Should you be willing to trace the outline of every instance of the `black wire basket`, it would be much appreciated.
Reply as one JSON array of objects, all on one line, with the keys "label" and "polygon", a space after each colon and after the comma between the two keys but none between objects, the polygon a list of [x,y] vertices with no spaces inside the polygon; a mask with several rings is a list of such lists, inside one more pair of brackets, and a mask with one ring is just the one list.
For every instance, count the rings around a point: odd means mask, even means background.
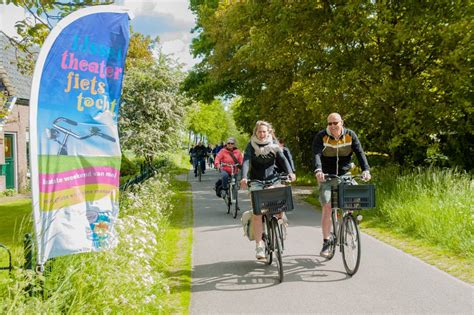
[{"label": "black wire basket", "polygon": [[282,187],[279,187],[268,189],[252,191],[251,194],[253,213],[259,215],[264,211],[271,214],[279,213],[285,211],[290,211],[294,209],[291,186],[286,186]]},{"label": "black wire basket", "polygon": [[350,185],[342,183],[338,185],[339,207],[343,209],[348,209],[355,210],[375,208],[376,204],[375,199],[375,185],[371,184],[357,185]]}]

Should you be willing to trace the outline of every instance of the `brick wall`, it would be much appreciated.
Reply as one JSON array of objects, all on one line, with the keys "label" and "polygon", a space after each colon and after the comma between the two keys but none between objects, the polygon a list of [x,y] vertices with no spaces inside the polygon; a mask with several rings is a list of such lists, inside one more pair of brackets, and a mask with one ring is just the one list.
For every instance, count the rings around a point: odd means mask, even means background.
[{"label": "brick wall", "polygon": [[[25,189],[28,184],[27,175],[28,168],[27,165],[27,135],[29,123],[29,107],[27,106],[16,104],[8,117],[8,120],[3,128],[3,131],[1,137],[0,163],[4,163],[5,159],[4,155],[3,142],[4,134],[6,133],[15,134],[15,153],[16,175],[16,190],[21,191]],[[0,191],[5,190],[5,176],[0,176]]]}]

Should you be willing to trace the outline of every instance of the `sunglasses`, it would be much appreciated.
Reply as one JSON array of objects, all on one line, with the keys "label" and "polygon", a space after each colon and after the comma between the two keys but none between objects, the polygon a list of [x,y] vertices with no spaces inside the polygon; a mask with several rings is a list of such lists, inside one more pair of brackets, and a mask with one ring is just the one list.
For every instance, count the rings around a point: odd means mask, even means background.
[{"label": "sunglasses", "polygon": [[328,126],[337,125],[341,122],[339,121],[337,122],[328,122]]},{"label": "sunglasses", "polygon": [[229,144],[234,145],[234,143],[230,142],[226,143]]}]

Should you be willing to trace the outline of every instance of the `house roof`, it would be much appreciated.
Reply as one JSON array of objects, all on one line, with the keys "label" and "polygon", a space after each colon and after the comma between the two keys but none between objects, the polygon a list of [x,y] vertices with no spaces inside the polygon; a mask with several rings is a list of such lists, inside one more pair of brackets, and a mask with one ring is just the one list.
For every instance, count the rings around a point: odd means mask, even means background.
[{"label": "house roof", "polygon": [[11,44],[7,36],[0,30],[0,79],[8,92],[9,95],[18,97],[19,100],[29,100],[30,96],[32,77],[31,75],[25,75],[20,72],[17,67],[16,54],[15,48],[11,46]]}]

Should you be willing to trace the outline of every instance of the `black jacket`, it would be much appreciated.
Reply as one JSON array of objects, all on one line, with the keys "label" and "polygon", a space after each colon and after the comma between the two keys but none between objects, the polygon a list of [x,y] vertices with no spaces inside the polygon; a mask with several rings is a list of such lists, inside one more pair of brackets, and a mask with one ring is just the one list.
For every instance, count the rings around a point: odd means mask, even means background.
[{"label": "black jacket", "polygon": [[284,172],[288,173],[292,173],[291,167],[289,163],[281,150],[276,150],[276,151],[264,156],[256,156],[255,151],[250,142],[249,142],[245,150],[242,171],[242,178],[247,178],[251,180],[255,179],[260,180],[266,180],[274,178],[277,174],[275,166],[276,161],[281,164]]},{"label": "black jacket", "polygon": [[336,140],[326,129],[319,132],[314,138],[312,145],[314,160],[315,171],[320,170],[324,173],[342,175],[348,172],[351,167],[352,153],[355,153],[363,171],[369,170],[368,162],[357,135],[352,130],[344,128],[341,137]]}]

